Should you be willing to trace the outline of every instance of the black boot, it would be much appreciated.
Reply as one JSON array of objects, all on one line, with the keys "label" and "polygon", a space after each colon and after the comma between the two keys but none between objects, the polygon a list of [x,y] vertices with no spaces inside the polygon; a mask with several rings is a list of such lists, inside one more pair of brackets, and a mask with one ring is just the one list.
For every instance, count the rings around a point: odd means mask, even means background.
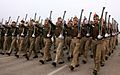
[{"label": "black boot", "polygon": [[104,63],[101,62],[101,67],[104,67]]},{"label": "black boot", "polygon": [[83,64],[86,64],[87,62],[88,61],[82,60]]},{"label": "black boot", "polygon": [[105,56],[105,60],[108,60],[108,58],[109,57]]},{"label": "black boot", "polygon": [[38,58],[38,56],[36,55],[32,58]]},{"label": "black boot", "polygon": [[71,64],[69,67],[72,72],[74,69],[74,68]]},{"label": "black boot", "polygon": [[93,55],[91,53],[90,57],[93,58]]},{"label": "black boot", "polygon": [[43,60],[39,60],[40,63],[43,64],[44,64],[44,61]]},{"label": "black boot", "polygon": [[78,65],[75,65],[75,67],[79,67],[79,63]]},{"label": "black boot", "polygon": [[93,73],[95,75],[97,75],[97,70],[94,70]]},{"label": "black boot", "polygon": [[43,52],[41,52],[39,53],[43,56],[44,55]]},{"label": "black boot", "polygon": [[61,61],[57,64],[63,64],[64,62],[65,61]]},{"label": "black boot", "polygon": [[18,58],[19,58],[19,55],[14,55]]},{"label": "black boot", "polygon": [[56,66],[56,62],[52,62],[52,64],[55,68]]},{"label": "black boot", "polygon": [[9,56],[12,54],[10,53],[5,53]]},{"label": "black boot", "polygon": [[26,53],[25,57],[28,61],[29,59],[29,58]]},{"label": "black boot", "polygon": [[6,53],[1,52],[0,54],[4,55]]}]

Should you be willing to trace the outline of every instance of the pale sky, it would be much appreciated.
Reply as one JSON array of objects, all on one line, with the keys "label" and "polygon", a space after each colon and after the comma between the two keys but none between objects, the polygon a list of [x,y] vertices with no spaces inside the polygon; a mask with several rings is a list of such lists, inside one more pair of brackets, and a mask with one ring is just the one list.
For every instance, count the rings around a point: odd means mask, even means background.
[{"label": "pale sky", "polygon": [[34,13],[37,13],[37,19],[40,15],[42,17],[40,18],[46,19],[44,18],[49,17],[49,14],[51,10],[53,11],[52,18],[52,19],[54,22],[58,19],[56,18],[60,16],[62,17],[64,10],[68,11],[66,12],[66,16],[65,18],[66,20],[71,17],[75,16],[75,15],[79,17],[81,10],[82,9],[84,9],[83,17],[84,16],[88,17],[90,12],[96,13],[95,12],[99,15],[101,15],[101,12],[104,5],[107,8],[104,10],[109,12],[107,13],[111,15],[111,18],[115,18],[118,23],[120,23],[119,21],[120,19],[120,15],[119,17],[120,10],[119,8],[120,4],[120,0],[0,0],[0,22],[2,18],[7,19],[8,19],[9,16],[13,17],[12,18],[12,20],[16,20],[17,16],[20,16],[20,19],[24,18],[26,13],[27,13],[29,18],[31,17],[32,18],[34,17]]}]

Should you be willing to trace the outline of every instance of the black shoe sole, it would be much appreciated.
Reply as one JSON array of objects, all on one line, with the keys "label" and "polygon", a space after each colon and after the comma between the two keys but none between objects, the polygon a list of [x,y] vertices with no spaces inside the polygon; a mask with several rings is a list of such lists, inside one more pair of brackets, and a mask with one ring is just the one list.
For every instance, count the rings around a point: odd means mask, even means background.
[{"label": "black shoe sole", "polygon": [[55,68],[56,66],[56,62],[52,62],[52,64]]},{"label": "black shoe sole", "polygon": [[33,58],[38,58],[38,56],[34,56]]},{"label": "black shoe sole", "polygon": [[65,62],[63,61],[61,62],[57,63],[59,64],[63,64]]},{"label": "black shoe sole", "polygon": [[44,61],[43,60],[39,60],[40,63],[43,64],[44,64]]},{"label": "black shoe sole", "polygon": [[108,57],[106,55],[105,60],[108,60]]},{"label": "black shoe sole", "polygon": [[79,63],[78,65],[75,65],[75,67],[79,67]]},{"label": "black shoe sole", "polygon": [[19,55],[15,55],[15,57],[19,58]]},{"label": "black shoe sole", "polygon": [[10,53],[5,53],[9,56],[12,54]]},{"label": "black shoe sole", "polygon": [[25,58],[28,60],[29,60],[29,58],[26,54]]},{"label": "black shoe sole", "polygon": [[95,69],[93,72],[94,75],[97,75],[97,71]]},{"label": "black shoe sole", "polygon": [[91,58],[93,58],[93,55],[90,55]]},{"label": "black shoe sole", "polygon": [[86,64],[87,62],[88,61],[82,60],[83,64]]}]

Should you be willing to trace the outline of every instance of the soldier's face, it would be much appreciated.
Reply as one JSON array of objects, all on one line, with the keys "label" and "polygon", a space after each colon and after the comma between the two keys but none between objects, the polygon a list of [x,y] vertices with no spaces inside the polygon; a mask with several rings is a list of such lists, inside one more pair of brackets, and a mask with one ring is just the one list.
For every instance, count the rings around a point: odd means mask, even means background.
[{"label": "soldier's face", "polygon": [[70,27],[72,26],[73,22],[68,22],[67,26]]},{"label": "soldier's face", "polygon": [[16,23],[12,23],[12,26],[16,26]]},{"label": "soldier's face", "polygon": [[47,25],[48,27],[49,23],[48,20],[45,20],[44,25]]},{"label": "soldier's face", "polygon": [[33,22],[31,20],[29,24],[31,26],[33,26]]},{"label": "soldier's face", "polygon": [[99,19],[100,18],[96,17],[94,19],[94,24],[98,24]]},{"label": "soldier's face", "polygon": [[77,25],[78,23],[78,21],[74,20],[73,23],[73,25]]},{"label": "soldier's face", "polygon": [[61,23],[62,25],[62,21],[58,21],[59,26]]}]

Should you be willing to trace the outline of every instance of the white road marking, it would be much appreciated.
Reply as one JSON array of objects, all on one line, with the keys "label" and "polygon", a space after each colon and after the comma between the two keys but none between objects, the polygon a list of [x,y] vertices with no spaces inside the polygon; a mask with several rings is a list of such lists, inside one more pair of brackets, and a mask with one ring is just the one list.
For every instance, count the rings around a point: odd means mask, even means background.
[{"label": "white road marking", "polygon": [[0,60],[12,58],[15,56],[8,56],[6,57],[1,57]]},{"label": "white road marking", "polygon": [[56,73],[66,67],[68,66],[66,65],[65,65],[61,67],[56,70],[55,70],[52,72],[47,75],[52,75]]}]

